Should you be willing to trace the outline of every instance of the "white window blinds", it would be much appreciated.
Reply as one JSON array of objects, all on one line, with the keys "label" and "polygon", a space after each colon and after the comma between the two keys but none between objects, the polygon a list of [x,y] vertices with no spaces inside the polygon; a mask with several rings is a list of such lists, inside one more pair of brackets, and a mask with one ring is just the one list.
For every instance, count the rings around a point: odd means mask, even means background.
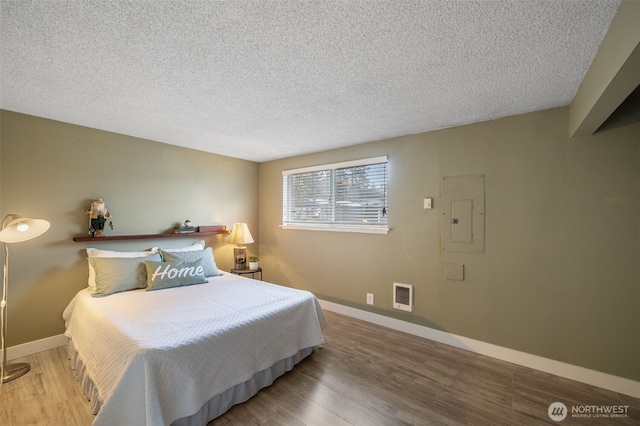
[{"label": "white window blinds", "polygon": [[292,170],[283,171],[283,227],[326,230],[388,233],[388,199],[389,177],[388,160],[386,156]]}]

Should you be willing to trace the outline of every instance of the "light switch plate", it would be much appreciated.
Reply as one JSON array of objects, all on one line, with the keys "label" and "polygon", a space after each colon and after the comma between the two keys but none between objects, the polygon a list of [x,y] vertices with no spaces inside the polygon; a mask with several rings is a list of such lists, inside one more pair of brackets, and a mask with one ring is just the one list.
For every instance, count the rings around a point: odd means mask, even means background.
[{"label": "light switch plate", "polygon": [[424,198],[424,209],[432,209],[432,204],[433,206],[432,199],[432,198]]}]

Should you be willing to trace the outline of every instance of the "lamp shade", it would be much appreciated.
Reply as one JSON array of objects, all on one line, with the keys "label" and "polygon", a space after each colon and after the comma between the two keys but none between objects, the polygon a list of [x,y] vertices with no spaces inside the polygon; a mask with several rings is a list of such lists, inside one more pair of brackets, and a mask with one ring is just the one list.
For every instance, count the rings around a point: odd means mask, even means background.
[{"label": "lamp shade", "polygon": [[[37,237],[45,233],[49,229],[50,225],[48,221],[41,219],[25,218],[14,215],[7,215],[3,221],[2,229],[0,232],[0,241],[6,243],[16,243],[26,241]],[[14,218],[5,225],[5,221],[11,216]]]},{"label": "lamp shade", "polygon": [[234,224],[229,238],[228,243],[233,243],[239,246],[255,242],[253,238],[246,223],[237,223]]}]

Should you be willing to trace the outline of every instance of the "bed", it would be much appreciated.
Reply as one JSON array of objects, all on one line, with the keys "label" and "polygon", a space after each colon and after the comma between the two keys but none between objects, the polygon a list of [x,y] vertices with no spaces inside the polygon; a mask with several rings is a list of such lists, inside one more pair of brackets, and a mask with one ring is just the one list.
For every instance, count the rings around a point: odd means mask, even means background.
[{"label": "bed", "polygon": [[95,415],[94,426],[121,424],[142,425],[204,425],[210,420],[222,414],[235,404],[244,402],[313,352],[313,348],[323,344],[322,330],[327,323],[317,300],[311,293],[230,274],[219,272],[198,285],[178,286],[152,291],[142,288],[116,292],[105,297],[96,297],[95,291],[90,288],[79,291],[63,312],[71,364]]}]

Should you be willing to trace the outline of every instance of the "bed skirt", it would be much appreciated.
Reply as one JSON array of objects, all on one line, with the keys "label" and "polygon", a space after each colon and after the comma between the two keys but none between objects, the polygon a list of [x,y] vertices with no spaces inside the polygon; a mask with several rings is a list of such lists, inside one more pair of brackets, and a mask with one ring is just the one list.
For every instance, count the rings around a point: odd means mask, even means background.
[{"label": "bed skirt", "polygon": [[85,365],[74,347],[72,339],[68,339],[67,346],[68,357],[70,361],[72,370],[74,370],[76,377],[80,384],[83,392],[85,396],[90,403],[90,412],[95,415],[99,412],[101,405],[101,399],[98,393],[98,391],[88,373],[87,373]]},{"label": "bed skirt", "polygon": [[[261,389],[271,385],[276,379],[292,369],[297,364],[313,352],[313,347],[301,350],[292,356],[279,361],[270,367],[256,373],[252,378],[229,389],[215,396],[202,406],[199,411],[190,416],[173,421],[171,426],[204,426],[213,419],[225,413],[234,405],[247,401]],[[73,344],[70,338],[66,344],[71,365],[86,397],[90,402],[90,411],[95,415],[100,411],[101,399],[97,390]]]},{"label": "bed skirt", "polygon": [[257,373],[250,379],[231,388],[217,395],[206,403],[198,412],[190,416],[174,421],[171,426],[204,426],[211,420],[221,415],[230,409],[234,405],[247,401],[261,389],[270,385],[280,376],[287,372],[292,370],[294,366],[308,356],[313,352],[313,348],[303,349],[293,356],[279,361],[272,366]]}]

